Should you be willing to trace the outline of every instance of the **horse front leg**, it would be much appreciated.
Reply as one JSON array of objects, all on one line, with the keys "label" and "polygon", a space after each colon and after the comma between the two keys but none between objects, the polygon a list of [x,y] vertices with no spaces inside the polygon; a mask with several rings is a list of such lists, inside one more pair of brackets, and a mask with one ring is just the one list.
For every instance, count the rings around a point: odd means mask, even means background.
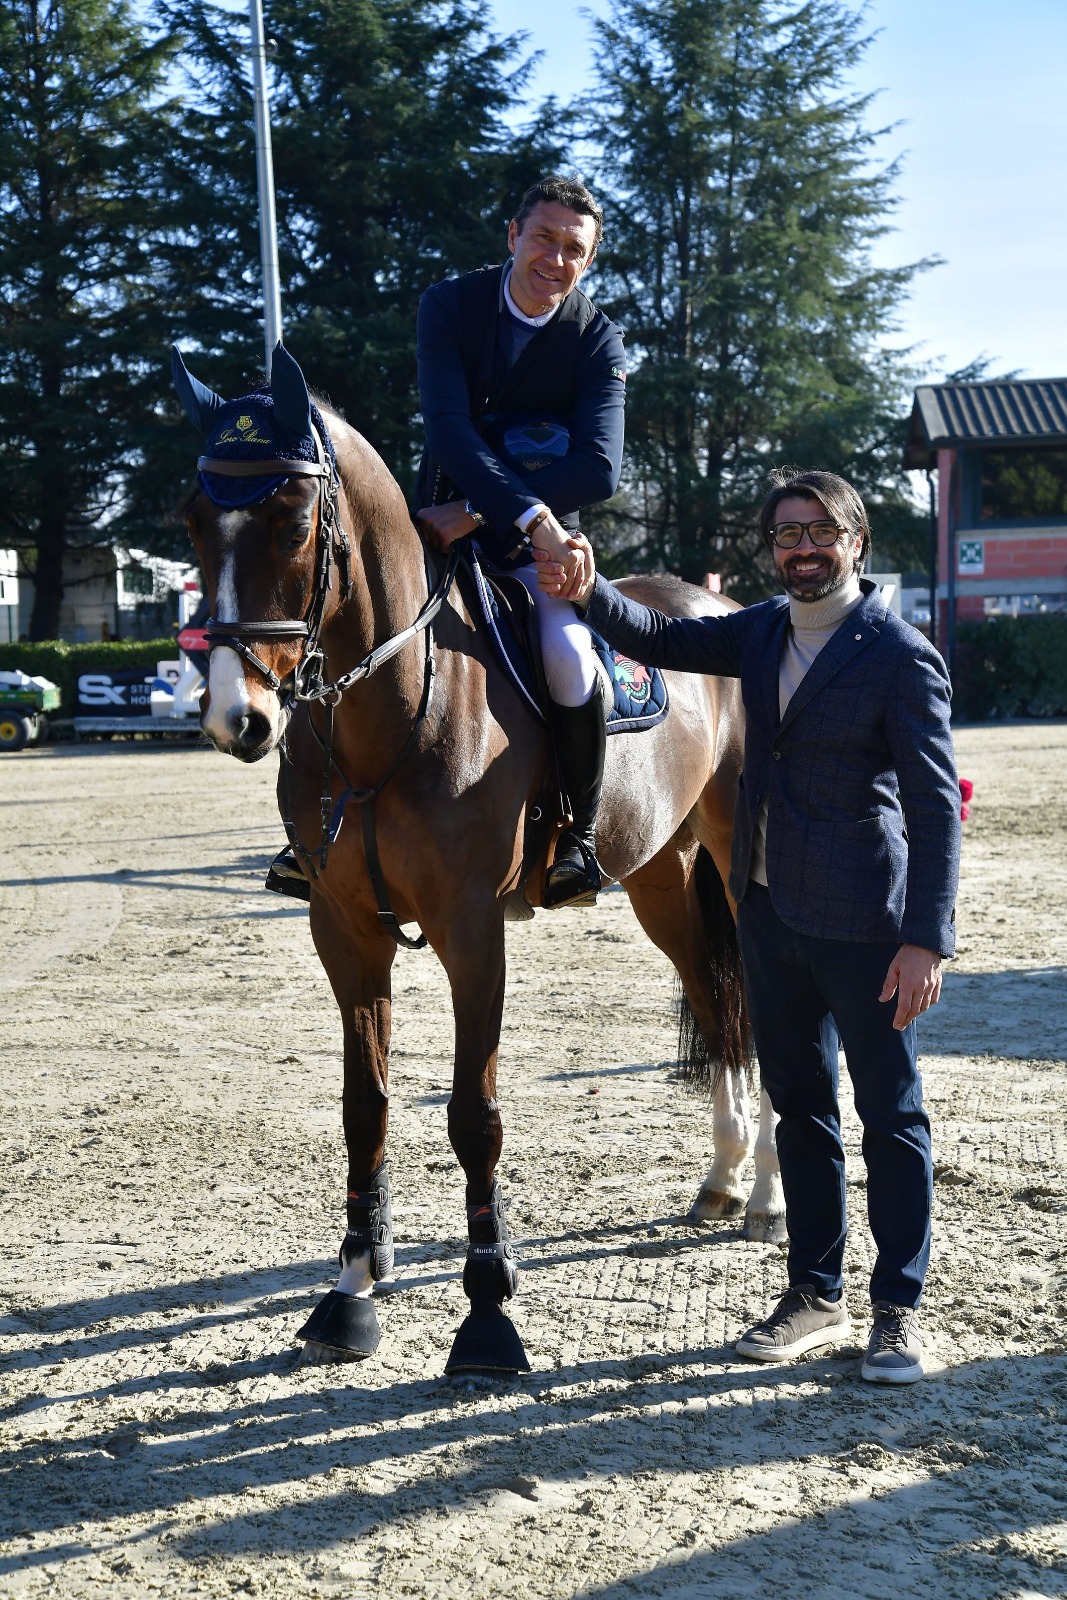
[{"label": "horse front leg", "polygon": [[477,919],[459,916],[455,925],[463,932],[462,942],[442,953],[452,992],[456,1031],[454,1078],[448,1113],[449,1139],[465,1174],[468,1247],[462,1283],[472,1307],[456,1335],[445,1369],[449,1374],[468,1372],[512,1373],[531,1370],[519,1333],[503,1310],[503,1303],[516,1293],[518,1273],[496,1173],[502,1146],[503,1129],[497,1099],[497,1062],[505,984],[504,928],[499,908],[495,908],[476,935]]},{"label": "horse front leg", "polygon": [[343,1122],[348,1161],[346,1210],[348,1227],[339,1252],[340,1272],[336,1287],[319,1302],[297,1336],[305,1340],[305,1359],[320,1361],[345,1361],[363,1359],[375,1352],[381,1336],[372,1296],[373,1285],[387,1275],[394,1264],[390,1184],[385,1149],[388,1124],[388,1051],[391,1025],[390,970],[397,949],[393,940],[375,930],[362,938],[317,894],[312,901],[312,932],[318,953],[330,980],[341,1013],[344,1039]]}]

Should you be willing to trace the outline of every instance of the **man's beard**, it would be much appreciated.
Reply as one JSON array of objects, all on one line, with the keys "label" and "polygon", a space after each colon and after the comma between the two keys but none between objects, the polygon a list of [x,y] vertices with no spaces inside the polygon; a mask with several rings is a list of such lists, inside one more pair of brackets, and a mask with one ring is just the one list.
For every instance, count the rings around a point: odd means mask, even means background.
[{"label": "man's beard", "polygon": [[791,566],[786,564],[782,574],[782,584],[788,594],[802,603],[811,603],[824,599],[836,589],[848,581],[850,573],[847,567],[837,571],[831,561],[824,578],[816,583],[809,579],[794,580],[791,575]]}]

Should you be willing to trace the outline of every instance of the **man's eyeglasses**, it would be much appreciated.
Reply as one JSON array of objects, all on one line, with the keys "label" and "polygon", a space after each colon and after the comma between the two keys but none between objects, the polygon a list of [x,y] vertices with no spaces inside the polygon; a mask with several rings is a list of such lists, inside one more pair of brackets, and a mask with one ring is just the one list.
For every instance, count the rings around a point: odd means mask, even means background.
[{"label": "man's eyeglasses", "polygon": [[793,549],[799,545],[806,531],[813,545],[820,548],[828,548],[835,544],[842,533],[847,531],[830,521],[814,521],[809,523],[788,522],[775,525],[771,530],[774,542],[781,549]]}]

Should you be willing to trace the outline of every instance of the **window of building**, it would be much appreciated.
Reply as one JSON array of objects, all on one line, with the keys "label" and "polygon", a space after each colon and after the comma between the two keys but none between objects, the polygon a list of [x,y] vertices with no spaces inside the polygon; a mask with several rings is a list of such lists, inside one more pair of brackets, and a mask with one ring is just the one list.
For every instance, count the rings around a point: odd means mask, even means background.
[{"label": "window of building", "polygon": [[1067,517],[1067,448],[1033,448],[1029,449],[987,450],[981,453],[981,485],[980,518],[984,521],[1036,520]]},{"label": "window of building", "polygon": [[145,568],[130,565],[122,569],[122,586],[124,594],[152,597],[154,590],[154,581],[152,571]]}]

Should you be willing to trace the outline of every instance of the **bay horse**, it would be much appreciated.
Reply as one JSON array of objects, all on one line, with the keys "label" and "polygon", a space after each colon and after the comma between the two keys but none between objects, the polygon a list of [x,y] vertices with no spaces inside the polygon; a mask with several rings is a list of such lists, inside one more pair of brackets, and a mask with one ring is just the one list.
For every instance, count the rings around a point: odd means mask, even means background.
[{"label": "bay horse", "polygon": [[[370,1292],[393,1265],[393,1239],[386,1143],[389,1098],[390,972],[406,924],[417,923],[448,975],[455,1018],[454,1076],[447,1117],[449,1139],[464,1173],[469,1245],[462,1282],[472,1307],[456,1336],[446,1370],[527,1371],[521,1338],[502,1306],[516,1292],[517,1270],[496,1173],[502,1146],[496,1063],[505,989],[505,913],[523,882],[535,907],[549,846],[546,834],[537,871],[523,874],[524,838],[551,760],[545,729],[511,686],[453,576],[457,561],[430,558],[395,481],[374,449],[340,417],[312,402],[300,368],[279,344],[269,384],[228,404],[190,375],[175,349],[174,378],[185,412],[210,442],[184,510],[212,608],[210,665],[200,724],[217,749],[248,763],[280,750],[279,807],[295,852],[310,883],[310,931],[342,1016],[344,1051],[342,1115],[348,1160],[347,1221],[337,1282],[300,1331],[311,1359],[355,1359],[373,1353],[381,1336]],[[714,1064],[714,1160],[691,1214],[698,1221],[739,1213],[744,1204],[738,1173],[754,1142],[747,1094],[742,989],[731,907],[724,892],[743,730],[736,682],[669,673],[670,715],[655,728],[611,737],[596,845],[605,874],[624,885],[642,928],[675,965],[684,991],[682,1040],[690,1063]],[[784,1209],[766,1097],[755,1147],[757,1179],[746,1213],[746,1236],[779,1241],[784,1235]],[[670,578],[627,579],[626,591],[673,613],[717,613],[733,603]],[[219,437],[246,447],[221,451]]]}]

